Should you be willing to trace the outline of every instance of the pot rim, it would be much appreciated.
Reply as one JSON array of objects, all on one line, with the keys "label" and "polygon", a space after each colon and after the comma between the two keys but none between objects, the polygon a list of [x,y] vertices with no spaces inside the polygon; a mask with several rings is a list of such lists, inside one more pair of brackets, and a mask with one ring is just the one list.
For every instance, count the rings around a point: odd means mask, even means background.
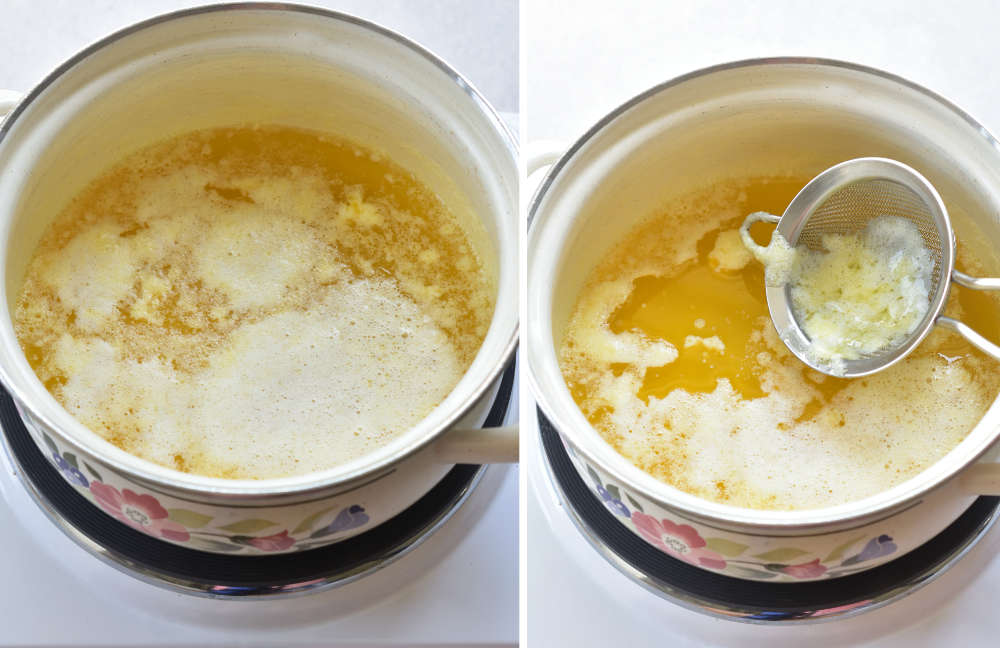
[{"label": "pot rim", "polygon": [[[93,437],[85,440],[109,446],[105,452],[72,436],[62,434],[50,416],[40,411],[11,377],[7,368],[0,362],[0,381],[19,404],[63,442],[89,455],[127,478],[134,479],[155,490],[160,489],[193,497],[217,496],[235,501],[248,499],[321,496],[323,491],[380,476],[397,464],[424,449],[470,411],[492,387],[513,358],[519,339],[519,322],[516,316],[495,364],[438,425],[422,438],[372,465],[363,465],[346,472],[339,466],[297,476],[254,480],[216,478],[181,472],[146,460],[113,446],[81,423],[79,425]],[[164,23],[200,15],[228,12],[268,12],[310,15],[358,27],[400,44],[430,63],[457,85],[472,101],[498,136],[516,168],[518,156],[518,146],[510,130],[492,106],[472,83],[433,52],[399,33],[377,23],[338,11],[301,4],[276,2],[225,2],[205,5],[164,13],[120,29],[90,44],[56,67],[22,98],[0,125],[0,143],[4,140],[17,119],[52,83],[93,54],[129,36]],[[494,310],[492,321],[496,319],[498,311]]]},{"label": "pot rim", "polygon": [[[894,83],[924,96],[944,108],[976,131],[994,151],[1000,152],[1000,144],[992,133],[956,104],[931,90],[897,75],[872,67],[836,59],[802,56],[782,56],[743,59],[704,67],[657,84],[625,101],[601,118],[573,143],[548,170],[529,203],[528,216],[529,229],[526,252],[529,282],[526,295],[528,328],[526,334],[527,378],[540,410],[551,422],[562,438],[585,457],[635,491],[667,508],[675,510],[695,520],[730,528],[735,526],[759,533],[785,535],[808,535],[817,530],[851,523],[868,524],[920,503],[919,498],[941,487],[988,451],[1000,434],[1000,426],[947,469],[937,468],[944,458],[901,484],[863,499],[823,508],[785,511],[746,508],[722,504],[703,499],[660,481],[635,466],[608,444],[586,420],[568,393],[555,395],[541,389],[535,362],[548,362],[554,351],[538,337],[541,329],[537,317],[531,312],[532,302],[530,275],[532,258],[546,216],[538,214],[541,204],[557,179],[576,154],[615,121],[643,102],[673,88],[710,75],[738,70],[779,66],[810,66],[864,74]],[[1000,411],[999,396],[970,433]],[[569,400],[568,410],[576,422],[562,415],[558,406],[565,397]]]}]

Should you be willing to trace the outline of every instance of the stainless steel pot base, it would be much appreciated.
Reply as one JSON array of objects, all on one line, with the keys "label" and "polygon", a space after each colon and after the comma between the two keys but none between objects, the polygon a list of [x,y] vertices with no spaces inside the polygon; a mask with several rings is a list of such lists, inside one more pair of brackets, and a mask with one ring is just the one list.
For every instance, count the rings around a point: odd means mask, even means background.
[{"label": "stainless steel pot base", "polygon": [[[319,591],[352,582],[376,571],[411,551],[444,523],[470,495],[486,468],[478,465],[456,465],[430,492],[397,516],[357,536],[325,547],[271,556],[233,556],[201,552],[164,542],[114,521],[77,493],[45,458],[24,427],[9,395],[0,387],[0,414],[5,448],[24,486],[41,509],[59,528],[84,549],[123,572],[141,580],[182,593],[219,598],[233,598],[287,596]],[[515,367],[511,364],[506,370],[484,426],[502,425],[511,399]]]},{"label": "stainless steel pot base", "polygon": [[653,593],[684,607],[716,617],[751,623],[772,624],[817,622],[853,615],[881,607],[906,596],[937,577],[958,560],[990,529],[1000,515],[1000,497],[981,497],[949,527],[920,547],[890,562],[863,572],[834,579],[796,583],[770,583],[738,579],[709,572],[671,557],[640,539],[619,522],[592,493],[573,466],[559,435],[539,410],[538,415],[541,440],[549,474],[575,525],[602,556],[629,578]]}]

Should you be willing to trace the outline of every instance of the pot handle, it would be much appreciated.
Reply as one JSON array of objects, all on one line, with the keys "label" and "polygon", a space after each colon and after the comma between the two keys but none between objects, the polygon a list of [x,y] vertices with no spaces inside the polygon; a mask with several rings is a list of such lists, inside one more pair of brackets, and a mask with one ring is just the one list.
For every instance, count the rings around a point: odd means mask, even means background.
[{"label": "pot handle", "polygon": [[526,161],[526,171],[528,176],[545,167],[550,166],[558,160],[566,149],[565,144],[556,140],[537,140],[528,144],[525,148],[524,153],[524,157]]},{"label": "pot handle", "polygon": [[443,434],[433,445],[432,451],[436,460],[442,463],[456,464],[518,463],[519,429],[517,425],[510,426],[476,429],[461,429],[451,430]]},{"label": "pot handle", "polygon": [[1000,442],[990,449],[975,463],[965,468],[957,478],[959,488],[963,494],[973,495],[996,496],[1000,495]]},{"label": "pot handle", "polygon": [[11,112],[24,96],[24,94],[16,91],[0,89],[0,118],[4,117]]},{"label": "pot handle", "polygon": [[[547,169],[557,162],[567,148],[564,143],[556,140],[538,140],[530,143],[523,149],[526,171],[525,178],[526,182],[521,192],[522,200],[522,210],[527,216],[528,224],[530,229],[531,221],[530,206],[533,199],[548,173]],[[546,168],[546,173],[533,178],[536,172]]]}]

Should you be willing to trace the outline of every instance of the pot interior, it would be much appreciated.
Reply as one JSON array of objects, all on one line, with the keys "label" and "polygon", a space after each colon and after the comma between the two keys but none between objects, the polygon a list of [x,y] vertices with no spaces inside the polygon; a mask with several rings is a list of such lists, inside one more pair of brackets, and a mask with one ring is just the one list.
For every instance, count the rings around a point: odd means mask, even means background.
[{"label": "pot interior", "polygon": [[[545,181],[533,207],[535,221],[529,243],[528,307],[531,325],[526,334],[531,368],[542,406],[576,446],[657,498],[711,518],[789,523],[832,518],[884,506],[946,477],[984,450],[995,436],[996,402],[982,422],[959,447],[932,468],[899,487],[869,499],[829,509],[789,512],[755,511],[706,502],[652,479],[618,455],[590,426],[575,405],[559,371],[555,354],[581,289],[598,262],[640,222],[655,214],[669,199],[726,179],[755,176],[811,176],[841,161],[866,155],[894,158],[915,167],[935,185],[949,206],[957,238],[981,258],[995,277],[1000,270],[996,250],[1000,248],[1000,163],[993,140],[976,124],[935,96],[898,79],[850,66],[804,60],[738,64],[688,76],[648,92],[602,122],[583,138]],[[551,276],[552,282],[531,280]]]},{"label": "pot interior", "polygon": [[[10,317],[28,261],[46,227],[72,196],[106,168],[140,147],[195,129],[261,123],[300,127],[337,134],[385,155],[408,170],[439,195],[461,223],[478,254],[495,292],[496,304],[491,326],[475,361],[449,396],[420,424],[376,452],[322,474],[325,480],[356,476],[397,457],[450,424],[489,386],[502,368],[516,330],[516,164],[510,138],[491,109],[460,77],[418,48],[391,33],[351,18],[317,10],[243,7],[187,11],[126,30],[93,47],[64,65],[33,91],[6,123],[0,148],[0,202],[6,207],[1,226],[4,276],[0,321],[1,361],[10,388],[37,413],[73,441],[150,475],[193,482],[213,481],[167,470],[124,454],[72,421],[37,381],[15,341]],[[266,482],[315,482],[315,475]],[[217,480],[235,488],[238,480]]]}]

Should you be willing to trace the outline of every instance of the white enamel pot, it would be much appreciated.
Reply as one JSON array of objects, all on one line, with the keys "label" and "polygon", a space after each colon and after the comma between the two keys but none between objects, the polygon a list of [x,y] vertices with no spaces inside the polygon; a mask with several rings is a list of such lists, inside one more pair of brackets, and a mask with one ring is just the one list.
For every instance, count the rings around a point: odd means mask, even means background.
[{"label": "white enamel pot", "polygon": [[[0,245],[4,281],[0,287],[0,375],[36,444],[69,482],[99,510],[122,522],[163,540],[209,552],[253,554],[292,551],[344,540],[394,516],[425,494],[457,463],[516,461],[516,428],[480,431],[505,367],[512,360],[517,338],[517,167],[514,140],[486,101],[465,79],[429,52],[393,32],[355,18],[315,8],[270,3],[203,7],[155,18],[109,36],[69,59],[20,100],[0,96],[9,113],[0,130]],[[103,170],[135,149],[188,130],[246,123],[277,123],[336,133],[388,155],[433,189],[459,218],[497,286],[495,311],[482,348],[452,393],[420,423],[378,451],[330,470],[294,477],[260,480],[215,479],[178,472],[129,455],[78,423],[47,393],[28,365],[12,330],[11,312],[29,258],[44,229],[71,196]]]},{"label": "white enamel pot", "polygon": [[[531,202],[528,256],[526,350],[530,381],[540,407],[558,431],[581,478],[629,530],[664,552],[705,569],[743,579],[792,582],[831,578],[869,569],[905,554],[946,528],[981,494],[1000,494],[1000,465],[986,460],[1000,433],[1000,406],[995,402],[965,440],[927,470],[896,487],[858,501],[832,507],[797,511],[752,510],[704,500],[662,483],[631,464],[602,439],[577,408],[558,368],[556,350],[584,280],[609,248],[666,201],[668,187],[700,187],[717,180],[744,175],[812,175],[842,160],[869,155],[900,159],[928,177],[949,204],[958,239],[996,269],[1000,238],[1000,146],[980,124],[942,97],[893,75],[846,63],[814,59],[768,59],[733,63],[694,72],[651,89],[613,111],[570,147],[551,168]],[[534,158],[542,165],[549,160],[542,150]]]}]

